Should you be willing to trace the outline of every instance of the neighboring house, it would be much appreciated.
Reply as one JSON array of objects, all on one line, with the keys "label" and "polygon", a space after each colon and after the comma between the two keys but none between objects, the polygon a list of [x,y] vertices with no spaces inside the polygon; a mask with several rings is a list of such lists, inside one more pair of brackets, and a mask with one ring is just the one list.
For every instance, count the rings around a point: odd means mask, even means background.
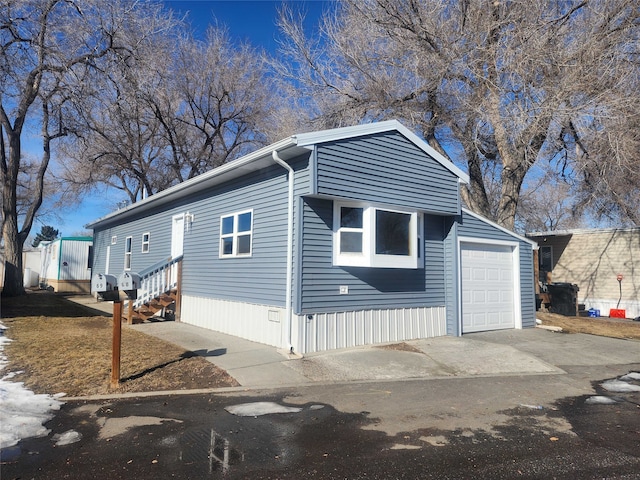
[{"label": "neighboring house", "polygon": [[93,257],[93,237],[63,237],[49,242],[41,242],[39,246],[41,263],[40,268],[40,286],[61,293],[90,293],[91,272]]},{"label": "neighboring house", "polygon": [[[469,177],[397,121],[385,122],[295,135],[156,194],[86,225],[94,230],[94,272],[118,276],[124,271],[138,272],[150,285],[153,272],[159,272],[175,286],[175,267],[169,268],[167,259],[181,260],[182,282],[179,313],[180,321],[301,353],[363,345],[498,329],[530,327],[535,324],[533,253],[535,243],[462,208],[459,188]],[[146,286],[139,291],[139,298],[148,295]]]},{"label": "neighboring house", "polygon": [[[530,233],[526,235],[539,244],[539,259],[540,279],[545,280],[548,273],[550,282],[562,282],[578,285],[578,302],[584,304],[587,310],[591,308],[600,310],[602,316],[608,316],[611,309],[625,309],[627,319],[640,316],[640,228],[575,230]],[[622,275],[622,280],[618,281],[618,275]]]}]

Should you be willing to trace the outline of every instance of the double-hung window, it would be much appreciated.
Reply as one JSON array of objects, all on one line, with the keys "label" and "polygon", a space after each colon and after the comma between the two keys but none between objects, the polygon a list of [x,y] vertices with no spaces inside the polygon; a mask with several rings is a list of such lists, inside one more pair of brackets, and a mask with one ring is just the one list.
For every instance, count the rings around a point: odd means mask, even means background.
[{"label": "double-hung window", "polygon": [[132,252],[132,238],[133,237],[129,236],[125,238],[125,247],[124,268],[126,270],[130,270],[131,268]]},{"label": "double-hung window", "polygon": [[144,253],[148,253],[150,249],[150,232],[147,232],[142,234],[142,239],[141,246],[142,244],[141,252]]},{"label": "double-hung window", "polygon": [[227,215],[221,217],[220,224],[220,251],[219,255],[221,258],[234,257],[247,257],[252,255],[252,243],[253,211],[248,210]]},{"label": "double-hung window", "polygon": [[420,256],[420,242],[419,233],[422,223],[422,216],[418,212],[403,209],[387,208],[361,204],[334,202],[334,265],[351,266],[417,269]]}]

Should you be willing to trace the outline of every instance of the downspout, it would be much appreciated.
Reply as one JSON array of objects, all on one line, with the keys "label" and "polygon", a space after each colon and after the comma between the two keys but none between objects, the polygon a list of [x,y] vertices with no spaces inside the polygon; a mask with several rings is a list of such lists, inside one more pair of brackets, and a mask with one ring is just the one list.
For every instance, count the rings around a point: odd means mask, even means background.
[{"label": "downspout", "polygon": [[288,171],[288,211],[287,234],[287,245],[286,288],[285,306],[287,327],[286,332],[287,336],[286,340],[289,353],[293,353],[294,348],[292,344],[292,297],[293,257],[293,243],[294,221],[293,217],[294,201],[294,177],[295,173],[292,167],[279,157],[277,150],[272,150],[272,159],[279,165]]}]

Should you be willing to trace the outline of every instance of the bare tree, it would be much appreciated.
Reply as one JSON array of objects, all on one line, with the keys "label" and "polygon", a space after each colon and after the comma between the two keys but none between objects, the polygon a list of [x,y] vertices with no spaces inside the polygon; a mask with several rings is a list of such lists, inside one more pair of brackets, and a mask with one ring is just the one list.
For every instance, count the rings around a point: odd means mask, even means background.
[{"label": "bare tree", "polygon": [[586,227],[587,223],[582,211],[578,206],[576,193],[571,181],[558,176],[556,171],[552,167],[547,165],[543,172],[534,180],[530,180],[527,185],[523,187],[520,197],[516,219],[516,230],[522,233],[559,230]]},{"label": "bare tree", "polygon": [[111,71],[80,100],[77,126],[80,138],[66,145],[65,152],[69,159],[65,180],[75,183],[77,189],[86,189],[100,182],[124,191],[132,203],[139,200],[144,193],[150,195],[223,164],[267,143],[268,139],[262,132],[269,121],[274,105],[266,64],[260,55],[248,45],[233,46],[224,29],[210,27],[205,41],[199,41],[177,28],[161,42],[147,45],[146,50],[122,65],[120,70]]},{"label": "bare tree", "polygon": [[[0,0],[0,168],[2,183],[2,227],[5,250],[5,280],[3,295],[17,295],[24,292],[22,277],[22,249],[32,227],[35,216],[43,201],[44,179],[51,160],[52,142],[67,134],[66,119],[68,101],[81,84],[108,70],[106,62],[124,62],[144,42],[166,28],[165,17],[159,16],[160,6],[148,3],[115,0],[108,3],[96,0]],[[22,168],[22,141],[25,130],[34,133],[39,129],[43,152],[39,165],[28,170],[34,171],[32,199],[23,215],[18,212],[18,189]]]},{"label": "bare tree", "polygon": [[[282,53],[289,58],[288,77],[301,85],[301,93],[312,97],[316,124],[331,126],[396,117],[418,130],[435,149],[467,167],[471,184],[462,191],[465,203],[472,209],[513,230],[522,185],[529,170],[538,161],[551,161],[578,174],[578,144],[599,167],[610,160],[603,147],[598,153],[593,138],[612,126],[604,120],[628,102],[627,95],[638,96],[637,81],[637,62],[640,8],[636,0],[517,0],[513,1],[383,0],[343,0],[334,13],[323,18],[323,41],[305,38],[300,19],[286,10],[280,23],[287,39]],[[494,162],[498,168],[500,193],[493,209],[486,182],[487,163]]]}]

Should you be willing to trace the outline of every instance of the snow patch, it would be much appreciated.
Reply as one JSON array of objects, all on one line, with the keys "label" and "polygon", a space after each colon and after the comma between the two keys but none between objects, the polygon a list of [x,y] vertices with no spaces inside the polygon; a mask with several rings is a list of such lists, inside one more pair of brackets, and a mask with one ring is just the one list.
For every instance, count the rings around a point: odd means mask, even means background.
[{"label": "snow patch", "polygon": [[634,392],[640,392],[640,386],[633,385],[629,383],[623,381],[617,380],[609,380],[602,383],[601,386],[605,389],[611,392],[625,393]]},{"label": "snow patch", "polygon": [[61,434],[55,434],[52,438],[56,446],[60,446],[72,444],[77,442],[82,439],[82,435],[78,432],[74,430],[70,430]]},{"label": "snow patch", "polygon": [[620,376],[620,380],[626,381],[631,380],[636,380],[640,381],[640,372],[631,372],[621,377]]},{"label": "snow patch", "polygon": [[[21,439],[46,436],[51,431],[42,426],[54,416],[53,412],[58,411],[62,403],[50,395],[42,394],[37,395],[25,388],[23,382],[12,382],[8,381],[16,374],[9,374],[0,378],[0,450],[17,444]],[[6,327],[0,322],[0,371],[4,369],[8,363],[7,358],[3,353],[5,345],[12,340],[4,336]]]},{"label": "snow patch", "polygon": [[586,399],[585,402],[587,404],[596,404],[607,405],[616,404],[617,402],[616,400],[610,397],[605,396],[601,396],[595,395],[597,396],[592,396]]},{"label": "snow patch", "polygon": [[303,408],[285,406],[272,402],[252,402],[250,403],[246,403],[225,407],[225,410],[234,415],[241,416],[253,416],[255,417],[270,414],[299,413]]}]

